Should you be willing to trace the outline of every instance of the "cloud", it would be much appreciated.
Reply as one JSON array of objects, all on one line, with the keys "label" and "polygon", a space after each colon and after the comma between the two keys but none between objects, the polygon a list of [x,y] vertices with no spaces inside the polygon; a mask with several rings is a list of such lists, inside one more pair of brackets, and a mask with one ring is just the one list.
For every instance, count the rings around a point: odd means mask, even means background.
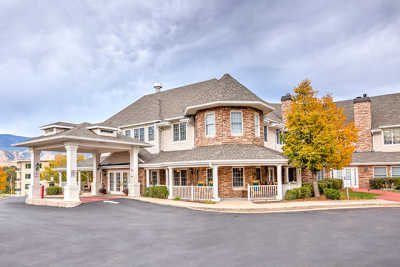
[{"label": "cloud", "polygon": [[220,76],[227,71],[249,88],[268,101],[278,101],[280,97],[305,78],[311,79],[315,88],[323,94],[328,93],[339,99],[352,98],[365,92],[372,95],[396,92],[399,90],[398,71],[400,63],[399,36],[400,21],[399,17],[400,5],[397,1],[335,1],[329,2],[301,1],[125,1],[116,0],[112,1],[1,1],[0,6],[0,96],[2,100],[0,121],[2,132],[9,132],[32,136],[40,133],[38,126],[58,120],[77,122],[85,121],[94,122],[103,121],[142,95],[152,92],[151,82],[161,80],[165,89]]}]

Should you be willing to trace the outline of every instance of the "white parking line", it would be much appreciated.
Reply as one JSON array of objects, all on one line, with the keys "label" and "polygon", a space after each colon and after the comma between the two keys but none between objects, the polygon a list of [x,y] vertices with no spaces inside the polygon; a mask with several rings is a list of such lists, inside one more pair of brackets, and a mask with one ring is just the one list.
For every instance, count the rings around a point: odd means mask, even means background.
[{"label": "white parking line", "polygon": [[119,202],[115,201],[107,200],[102,201],[105,203],[119,204]]}]

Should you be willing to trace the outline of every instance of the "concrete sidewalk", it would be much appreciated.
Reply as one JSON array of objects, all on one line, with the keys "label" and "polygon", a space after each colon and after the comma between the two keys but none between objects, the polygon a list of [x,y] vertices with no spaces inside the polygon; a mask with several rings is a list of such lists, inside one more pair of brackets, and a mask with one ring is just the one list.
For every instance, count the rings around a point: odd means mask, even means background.
[{"label": "concrete sidewalk", "polygon": [[137,200],[161,205],[165,205],[186,208],[197,210],[220,212],[245,213],[258,213],[281,212],[316,210],[339,209],[365,208],[380,207],[400,207],[400,203],[398,202],[384,200],[380,199],[366,200],[337,200],[315,201],[288,201],[278,202],[256,203],[240,199],[224,200],[214,204],[209,204],[194,202],[152,198],[139,197],[137,198],[131,198]]}]

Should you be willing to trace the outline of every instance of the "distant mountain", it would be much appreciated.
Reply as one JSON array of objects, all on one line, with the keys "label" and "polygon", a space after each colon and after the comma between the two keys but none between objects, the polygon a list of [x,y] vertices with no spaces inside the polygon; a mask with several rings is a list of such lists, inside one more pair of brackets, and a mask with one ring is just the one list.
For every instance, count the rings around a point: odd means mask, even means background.
[{"label": "distant mountain", "polygon": [[[23,147],[13,147],[12,144],[14,144],[25,141],[30,137],[19,136],[8,134],[0,134],[0,163],[7,163],[18,160],[30,160],[30,154],[28,149]],[[41,159],[46,159],[50,160],[54,158],[55,153],[49,152],[41,152]]]}]

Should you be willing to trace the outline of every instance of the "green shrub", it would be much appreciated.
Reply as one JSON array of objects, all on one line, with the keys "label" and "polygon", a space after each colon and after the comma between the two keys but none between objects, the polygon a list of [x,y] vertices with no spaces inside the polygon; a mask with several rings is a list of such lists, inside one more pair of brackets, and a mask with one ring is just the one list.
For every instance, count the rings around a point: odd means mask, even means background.
[{"label": "green shrub", "polygon": [[375,178],[370,180],[369,183],[371,189],[382,189],[386,188],[395,189],[400,189],[400,177],[388,177],[384,178]]},{"label": "green shrub", "polygon": [[331,178],[326,178],[326,179],[319,181],[318,184],[319,190],[321,194],[325,191],[324,190],[328,188],[331,189],[341,190],[343,186],[343,182],[341,179]]},{"label": "green shrub", "polygon": [[173,198],[173,200],[180,201],[182,199],[180,197],[177,197]]},{"label": "green shrub", "polygon": [[340,194],[339,190],[334,189],[330,188],[326,188],[324,191],[325,196],[329,199],[337,200],[340,199]]},{"label": "green shrub", "polygon": [[306,186],[302,186],[302,187],[289,190],[286,191],[285,198],[286,200],[290,200],[306,198],[312,197],[312,193],[311,189],[307,184]]},{"label": "green shrub", "polygon": [[58,186],[53,186],[51,187],[47,187],[46,190],[46,194],[49,195],[57,195],[62,194],[62,188]]},{"label": "green shrub", "polygon": [[165,186],[155,186],[151,187],[145,188],[143,196],[146,197],[156,198],[160,198],[164,199],[168,198],[168,188]]}]

